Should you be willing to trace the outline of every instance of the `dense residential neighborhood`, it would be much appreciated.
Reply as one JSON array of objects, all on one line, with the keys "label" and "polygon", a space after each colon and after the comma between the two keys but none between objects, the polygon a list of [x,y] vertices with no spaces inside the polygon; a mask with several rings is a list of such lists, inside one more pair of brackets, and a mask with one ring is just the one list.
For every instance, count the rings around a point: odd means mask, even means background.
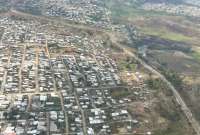
[{"label": "dense residential neighborhood", "polygon": [[199,27],[200,9],[198,0],[4,0],[0,1],[0,135],[200,135],[199,99],[200,83],[200,50],[199,43],[200,31]]},{"label": "dense residential neighborhood", "polygon": [[[123,123],[127,133],[143,125],[137,117],[133,117],[128,110],[128,105],[138,101],[144,102],[148,100],[150,93],[142,81],[142,76],[138,71],[130,76],[135,76],[134,83],[128,85],[121,79],[121,75],[119,69],[115,60],[110,57],[114,52],[104,45],[105,41],[101,39],[92,38],[88,35],[71,31],[67,31],[68,35],[60,35],[55,31],[47,30],[50,24],[43,24],[32,20],[29,22],[16,20],[9,17],[0,17],[0,23],[4,30],[1,40],[1,73],[0,117],[1,121],[0,131],[5,134],[11,133],[32,135],[37,134],[41,135],[46,134],[58,135],[65,134],[85,134],[92,135],[97,133],[102,134],[112,134],[117,123]],[[146,130],[145,132],[150,134],[150,131]]]}]

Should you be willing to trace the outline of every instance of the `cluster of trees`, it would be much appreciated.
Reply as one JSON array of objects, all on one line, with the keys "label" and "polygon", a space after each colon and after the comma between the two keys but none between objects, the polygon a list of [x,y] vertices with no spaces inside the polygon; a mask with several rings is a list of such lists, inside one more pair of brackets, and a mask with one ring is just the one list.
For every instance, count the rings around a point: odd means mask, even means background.
[{"label": "cluster of trees", "polygon": [[183,85],[183,78],[181,78],[181,77],[177,72],[167,69],[163,69],[162,67],[161,72],[166,78],[168,80],[173,84],[173,86],[179,90],[181,90]]},{"label": "cluster of trees", "polygon": [[160,89],[163,85],[162,86],[162,81],[161,80],[157,78],[158,79],[149,78],[151,79],[146,80],[146,83],[150,89]]},{"label": "cluster of trees", "polygon": [[[159,67],[161,74],[163,74],[166,78],[167,80],[171,82],[174,87],[179,90],[181,90],[183,87],[183,78],[176,72],[168,69],[160,68]],[[149,78],[151,79],[147,80],[147,84],[148,84],[150,88],[155,89],[157,89],[161,87],[161,85],[163,85],[162,81],[159,79],[155,79]]]}]

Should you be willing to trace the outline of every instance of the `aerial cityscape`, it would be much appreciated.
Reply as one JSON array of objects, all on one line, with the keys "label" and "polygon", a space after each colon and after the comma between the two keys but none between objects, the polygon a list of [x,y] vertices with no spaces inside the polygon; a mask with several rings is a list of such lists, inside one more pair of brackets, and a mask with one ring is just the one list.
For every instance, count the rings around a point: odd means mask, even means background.
[{"label": "aerial cityscape", "polygon": [[200,6],[199,0],[80,0],[0,0],[0,135],[200,135],[200,107],[199,103],[200,99]]}]

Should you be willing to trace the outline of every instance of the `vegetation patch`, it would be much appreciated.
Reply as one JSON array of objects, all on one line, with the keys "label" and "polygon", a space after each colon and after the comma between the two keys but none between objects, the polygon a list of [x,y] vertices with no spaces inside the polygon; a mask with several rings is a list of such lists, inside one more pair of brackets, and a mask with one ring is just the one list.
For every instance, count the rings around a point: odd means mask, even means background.
[{"label": "vegetation patch", "polygon": [[142,27],[144,28],[140,28],[141,32],[146,35],[156,36],[161,38],[174,41],[181,42],[185,42],[192,41],[192,37],[189,37],[182,34],[173,32],[166,30],[158,28]]},{"label": "vegetation patch", "polygon": [[121,89],[112,89],[111,92],[112,97],[118,99],[125,97],[126,97],[132,93],[128,90],[129,89],[123,88]]},{"label": "vegetation patch", "polygon": [[200,61],[200,52],[193,52],[192,55],[192,57],[196,60]]},{"label": "vegetation patch", "polygon": [[105,3],[107,7],[111,10],[113,19],[121,20],[125,19],[127,20],[131,19],[131,20],[137,17],[143,17],[141,16],[148,17],[153,16],[168,15],[164,12],[158,12],[150,11],[146,11],[140,8],[141,4],[143,4],[143,2],[142,0],[138,1],[130,1],[122,2],[119,0],[106,0]]}]

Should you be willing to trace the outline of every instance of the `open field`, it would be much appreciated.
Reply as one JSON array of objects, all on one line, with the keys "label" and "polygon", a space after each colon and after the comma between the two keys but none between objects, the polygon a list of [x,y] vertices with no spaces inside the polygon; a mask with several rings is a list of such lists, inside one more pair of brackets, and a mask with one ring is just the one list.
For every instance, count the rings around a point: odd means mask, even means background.
[{"label": "open field", "polygon": [[178,34],[173,32],[167,31],[169,30],[164,30],[163,28],[163,30],[158,27],[159,28],[156,28],[144,27],[139,30],[143,31],[141,32],[147,35],[156,36],[164,39],[180,42],[188,42],[192,41],[192,37],[188,37],[182,34]]},{"label": "open field", "polygon": [[181,52],[175,51],[152,51],[151,54],[154,58],[155,59],[161,64],[166,67],[181,74],[183,74],[188,75],[186,74],[193,75],[191,74],[196,75],[198,73],[200,73],[200,71],[198,67],[200,66],[200,63],[196,61],[191,57]]}]

